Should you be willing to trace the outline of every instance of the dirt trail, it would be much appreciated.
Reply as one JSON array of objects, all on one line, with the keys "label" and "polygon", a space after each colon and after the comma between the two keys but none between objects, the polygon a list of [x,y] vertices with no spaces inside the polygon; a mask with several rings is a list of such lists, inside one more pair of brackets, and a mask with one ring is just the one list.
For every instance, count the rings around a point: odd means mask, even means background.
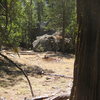
[{"label": "dirt trail", "polygon": [[[25,51],[20,53],[20,57],[19,59],[18,55],[14,54],[11,52],[6,52],[6,55],[10,58],[16,62],[17,62],[23,65],[28,66],[32,68],[37,65],[38,66],[45,70],[49,70],[53,72],[55,73],[53,74],[63,75],[72,77],[73,76],[73,72],[74,56],[72,55],[63,55],[59,53],[56,54],[52,52],[44,53],[35,53],[31,51]],[[31,97],[31,96],[28,84],[26,80],[22,74],[20,72],[15,78],[12,74],[12,77],[9,77],[9,75],[5,75],[4,77],[0,77],[0,97],[5,97],[9,100],[23,100],[24,97]],[[33,76],[29,74],[29,77],[31,81],[33,89],[35,96],[43,95],[46,94],[50,94],[56,91],[66,91],[67,88],[70,83],[71,83],[72,79],[68,79],[60,77],[55,76],[37,75]],[[23,69],[25,68],[23,67],[22,67]],[[45,57],[46,55],[46,59]]]}]

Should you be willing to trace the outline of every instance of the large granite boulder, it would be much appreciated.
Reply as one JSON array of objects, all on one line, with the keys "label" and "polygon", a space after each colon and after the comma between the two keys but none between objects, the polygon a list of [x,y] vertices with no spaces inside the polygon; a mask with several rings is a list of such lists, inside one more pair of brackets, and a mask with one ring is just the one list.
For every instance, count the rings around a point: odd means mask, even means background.
[{"label": "large granite boulder", "polygon": [[[61,50],[61,45],[62,47],[61,41],[62,37],[59,35],[54,35],[56,34],[52,35],[50,35],[44,34],[46,35],[38,36],[37,38],[33,43],[33,50],[38,52],[51,51],[57,51]],[[70,40],[66,38],[65,41],[65,45],[67,50],[69,48],[69,44]]]},{"label": "large granite boulder", "polygon": [[41,51],[39,52],[44,51],[53,51],[57,48],[55,48],[57,44],[56,44],[54,36],[45,34],[45,35],[37,37],[37,38],[33,43],[33,50],[35,51],[39,51],[37,52]]}]

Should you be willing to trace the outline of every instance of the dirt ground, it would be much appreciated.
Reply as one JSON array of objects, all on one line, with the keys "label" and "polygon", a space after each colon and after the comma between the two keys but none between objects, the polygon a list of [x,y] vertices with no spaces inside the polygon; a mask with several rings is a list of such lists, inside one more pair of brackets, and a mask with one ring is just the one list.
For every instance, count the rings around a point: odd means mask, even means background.
[{"label": "dirt ground", "polygon": [[[71,77],[73,77],[73,71],[74,59],[74,55],[63,54],[59,53],[48,52],[42,53],[37,53],[30,51],[21,51],[20,54],[20,58],[18,55],[11,52],[5,52],[5,51],[2,53],[6,55],[14,61],[21,65],[24,70],[28,73],[28,76],[31,81],[31,82],[35,96],[38,96],[46,94],[51,94],[57,92],[61,92],[67,91],[67,89],[71,83],[72,82],[72,78],[70,78]],[[1,68],[0,70],[0,97],[4,97],[8,99],[6,100],[23,100],[24,97],[31,97],[31,95],[28,84],[26,79],[20,71],[13,66],[7,65],[6,67],[6,65]],[[59,75],[63,75],[69,77],[67,78],[58,76],[42,75],[42,74],[37,72],[37,73],[34,74],[33,69],[35,68],[39,68],[50,74]],[[2,72],[2,69],[6,69],[4,70]],[[1,67],[1,63],[0,66]],[[36,67],[37,65],[38,67]]]}]

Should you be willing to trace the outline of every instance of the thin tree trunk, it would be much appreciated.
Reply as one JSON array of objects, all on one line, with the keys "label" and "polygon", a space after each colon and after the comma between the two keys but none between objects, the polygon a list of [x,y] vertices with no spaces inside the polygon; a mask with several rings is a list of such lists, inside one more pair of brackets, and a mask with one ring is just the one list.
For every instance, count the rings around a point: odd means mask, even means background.
[{"label": "thin tree trunk", "polygon": [[8,9],[9,11],[8,6],[8,2],[9,1],[5,0],[4,4],[5,8],[5,28],[3,37],[4,41],[8,41],[8,14],[9,13]]},{"label": "thin tree trunk", "polygon": [[62,51],[63,53],[65,49],[65,33],[66,23],[65,19],[66,21],[66,1],[64,0],[62,1],[63,13],[63,19],[62,32],[62,49],[61,47]]},{"label": "thin tree trunk", "polygon": [[7,0],[5,0],[5,6],[6,12],[5,10],[6,20],[5,27],[7,31],[8,21],[8,4]]},{"label": "thin tree trunk", "polygon": [[[29,21],[28,25],[29,23],[28,28],[29,32],[28,30],[29,34],[29,45],[30,47],[30,43],[31,45],[33,41],[33,32],[32,28],[33,30],[32,25],[32,14],[33,16],[32,7],[32,2],[33,4],[32,0],[30,0],[30,13],[29,17]],[[31,47],[32,49],[32,46]]]},{"label": "thin tree trunk", "polygon": [[100,8],[100,1],[98,0],[77,0],[77,5],[78,21],[79,27],[78,32],[77,47],[76,54],[76,58],[74,68],[74,79],[72,91],[71,95],[70,100],[100,100],[100,60],[99,62],[100,56],[100,12],[99,14]]},{"label": "thin tree trunk", "polygon": [[41,22],[41,2],[37,2],[37,13],[38,17],[37,15],[38,19],[38,29],[40,35],[41,32],[41,24],[40,26]]}]

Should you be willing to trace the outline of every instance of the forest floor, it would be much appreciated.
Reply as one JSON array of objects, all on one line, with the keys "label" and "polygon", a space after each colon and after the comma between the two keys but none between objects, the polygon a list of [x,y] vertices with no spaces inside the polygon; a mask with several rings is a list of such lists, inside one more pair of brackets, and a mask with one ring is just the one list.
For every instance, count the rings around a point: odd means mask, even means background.
[{"label": "forest floor", "polygon": [[[33,89],[35,96],[40,96],[46,94],[51,94],[57,92],[65,92],[71,83],[73,79],[72,80],[73,74],[74,56],[74,55],[63,54],[56,52],[58,53],[48,52],[42,53],[38,53],[30,51],[21,51],[20,53],[20,57],[12,52],[3,51],[3,55],[4,54],[11,59],[22,66],[21,68],[22,68],[27,72],[28,76],[31,81]],[[8,99],[6,100],[23,100],[24,97],[31,97],[31,95],[28,84],[26,79],[20,71],[6,61],[4,62],[3,58],[1,56],[0,58],[0,97],[4,97]],[[44,75],[41,73],[41,69],[44,74],[44,72],[48,75]],[[65,76],[67,77],[62,77]]]}]

